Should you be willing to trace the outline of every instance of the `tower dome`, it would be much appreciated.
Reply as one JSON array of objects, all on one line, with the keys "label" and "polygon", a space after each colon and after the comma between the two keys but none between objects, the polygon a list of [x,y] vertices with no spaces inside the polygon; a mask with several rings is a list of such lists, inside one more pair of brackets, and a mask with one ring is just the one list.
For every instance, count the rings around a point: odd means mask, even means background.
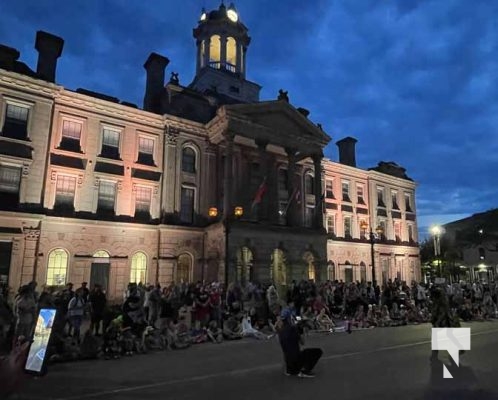
[{"label": "tower dome", "polygon": [[246,55],[250,40],[247,27],[241,22],[240,15],[232,2],[227,8],[222,1],[218,9],[210,11],[202,10],[200,16],[197,27],[193,29],[193,35],[196,40],[197,50],[196,76],[191,86],[200,91],[212,90],[243,101],[258,101],[260,86],[246,80]]}]

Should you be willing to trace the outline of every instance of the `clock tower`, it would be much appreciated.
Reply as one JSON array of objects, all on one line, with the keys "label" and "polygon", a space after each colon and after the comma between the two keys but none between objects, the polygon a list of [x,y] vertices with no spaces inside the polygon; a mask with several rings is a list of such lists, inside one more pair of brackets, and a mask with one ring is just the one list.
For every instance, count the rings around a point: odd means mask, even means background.
[{"label": "clock tower", "polygon": [[261,87],[255,83],[246,80],[246,55],[250,40],[248,30],[242,22],[233,2],[227,9],[223,2],[218,9],[208,12],[202,10],[198,25],[193,31],[193,35],[196,40],[197,48],[197,54],[196,75],[190,87],[205,94],[220,95],[229,103],[244,102],[258,102]]}]

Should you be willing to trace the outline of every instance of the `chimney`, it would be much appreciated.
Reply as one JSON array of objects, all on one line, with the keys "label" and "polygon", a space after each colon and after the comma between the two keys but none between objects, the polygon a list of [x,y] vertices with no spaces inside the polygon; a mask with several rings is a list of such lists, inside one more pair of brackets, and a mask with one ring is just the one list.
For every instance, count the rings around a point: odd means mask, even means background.
[{"label": "chimney", "polygon": [[164,88],[165,72],[165,68],[169,63],[169,59],[156,53],[151,53],[144,65],[146,72],[146,87],[143,107],[145,111],[158,112],[159,96]]},{"label": "chimney", "polygon": [[64,40],[59,37],[43,31],[38,31],[36,35],[35,49],[39,52],[37,67],[37,73],[40,78],[50,82],[55,82],[57,59],[61,56],[64,44]]},{"label": "chimney", "polygon": [[13,70],[15,62],[17,61],[20,55],[19,51],[13,48],[6,46],[0,44],[0,68],[2,68],[8,70]]},{"label": "chimney", "polygon": [[355,145],[357,141],[355,138],[347,137],[335,143],[339,148],[339,162],[342,164],[354,167],[356,167],[355,152]]}]

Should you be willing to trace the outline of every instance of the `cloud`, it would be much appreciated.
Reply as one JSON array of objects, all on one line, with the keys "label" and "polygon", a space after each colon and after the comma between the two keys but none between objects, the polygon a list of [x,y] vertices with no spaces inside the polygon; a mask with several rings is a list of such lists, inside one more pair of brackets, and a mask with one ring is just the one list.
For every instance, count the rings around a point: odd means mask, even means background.
[{"label": "cloud", "polygon": [[[391,2],[335,0],[289,1],[242,0],[235,2],[242,21],[249,27],[252,40],[248,53],[248,79],[263,85],[262,99],[275,99],[280,88],[288,90],[292,104],[310,109],[310,119],[320,123],[335,140],[350,135],[359,139],[357,159],[360,167],[372,167],[382,160],[393,160],[407,168],[408,174],[418,182],[417,201],[420,215],[470,214],[496,207],[495,172],[498,167],[498,136],[494,133],[498,122],[498,88],[496,84],[498,33],[494,18],[498,10],[498,2],[483,0],[468,1],[454,0],[407,0]],[[153,0],[145,2],[82,0],[67,2],[25,0],[21,2],[10,0],[3,2],[0,42],[21,49],[23,59],[32,66],[36,66],[36,53],[33,48],[36,29],[43,29],[64,37],[66,44],[58,69],[59,81],[69,88],[84,87],[141,104],[144,87],[143,63],[152,50],[170,57],[168,72],[179,71],[182,84],[190,83],[195,70],[195,44],[191,34],[204,4],[209,9],[220,6],[218,0],[195,1]],[[336,146],[332,142],[324,153],[337,161]]]}]

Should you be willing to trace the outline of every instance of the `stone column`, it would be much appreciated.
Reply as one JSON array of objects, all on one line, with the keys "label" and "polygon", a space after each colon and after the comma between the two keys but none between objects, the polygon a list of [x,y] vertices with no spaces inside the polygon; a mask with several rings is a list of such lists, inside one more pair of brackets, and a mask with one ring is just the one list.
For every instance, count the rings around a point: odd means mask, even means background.
[{"label": "stone column", "polygon": [[321,167],[322,155],[318,154],[312,156],[313,161],[314,165],[314,171],[315,211],[315,228],[318,229],[323,230],[323,210],[322,187],[322,165]]},{"label": "stone column", "polygon": [[206,38],[205,40],[204,38],[204,66],[209,66],[210,56],[210,42],[211,42],[210,38]]},{"label": "stone column", "polygon": [[223,219],[226,221],[230,216],[232,212],[233,204],[233,198],[232,194],[233,184],[233,153],[234,135],[228,132],[224,134],[226,147],[225,148],[224,182],[224,196],[223,215]]},{"label": "stone column", "polygon": [[296,209],[297,211],[296,203],[296,199],[291,197],[294,196],[295,198],[295,191],[299,189],[298,183],[295,178],[296,168],[296,149],[292,148],[285,148],[286,152],[288,156],[288,167],[287,171],[288,179],[288,201],[292,202],[287,206],[287,226],[296,226]]},{"label": "stone column", "polygon": [[261,203],[258,206],[258,219],[263,220],[268,220],[268,189],[269,187],[268,154],[266,151],[266,146],[268,145],[268,141],[262,140],[255,140],[258,147],[258,157],[260,165],[261,170],[261,174],[257,189],[253,195],[254,197],[266,177],[267,192],[263,195]]},{"label": "stone column", "polygon": [[165,151],[164,158],[165,156],[164,165],[165,167],[163,172],[162,199],[161,209],[164,214],[171,215],[175,213],[175,194],[177,185],[176,156],[176,143],[178,135],[178,132],[175,128],[167,127],[165,133]]},{"label": "stone column", "polygon": [[227,37],[225,36],[221,36],[220,41],[220,69],[225,69],[226,67],[226,59],[227,41]]},{"label": "stone column", "polygon": [[279,207],[278,184],[278,171],[276,167],[276,160],[274,154],[267,154],[267,179],[268,211],[269,221],[272,223],[277,224],[279,220],[279,213],[278,215]]},{"label": "stone column", "polygon": [[242,71],[242,50],[243,52],[242,47],[239,42],[236,42],[236,71],[237,73],[241,73]]}]

